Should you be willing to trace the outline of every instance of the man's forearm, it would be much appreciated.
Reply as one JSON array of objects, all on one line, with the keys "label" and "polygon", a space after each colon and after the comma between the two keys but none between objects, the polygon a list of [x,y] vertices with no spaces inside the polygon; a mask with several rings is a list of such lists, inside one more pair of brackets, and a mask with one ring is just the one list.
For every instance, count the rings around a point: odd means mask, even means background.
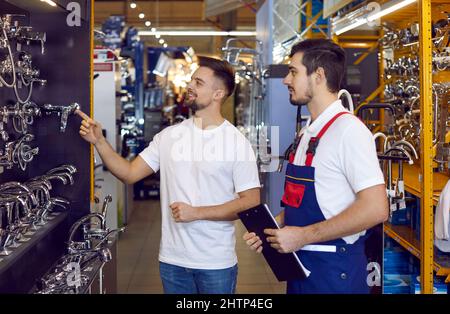
[{"label": "man's forearm", "polygon": [[95,147],[107,169],[116,177],[123,182],[127,183],[128,179],[128,175],[130,172],[130,162],[122,157],[117,153],[114,150],[111,146],[106,140],[107,139],[103,139],[98,141],[95,145]]},{"label": "man's forearm", "polygon": [[212,206],[208,206],[198,207],[198,220],[226,221],[230,221],[238,219],[238,213],[252,207],[256,206],[260,203],[259,194],[259,188],[257,197],[241,197],[228,202],[221,205]]},{"label": "man's forearm", "polygon": [[300,233],[305,237],[303,245],[323,242],[332,240],[355,234],[368,229],[384,221],[386,216],[384,212],[383,204],[377,203],[369,205],[364,201],[356,200],[351,206],[337,216],[315,224],[307,226]]}]

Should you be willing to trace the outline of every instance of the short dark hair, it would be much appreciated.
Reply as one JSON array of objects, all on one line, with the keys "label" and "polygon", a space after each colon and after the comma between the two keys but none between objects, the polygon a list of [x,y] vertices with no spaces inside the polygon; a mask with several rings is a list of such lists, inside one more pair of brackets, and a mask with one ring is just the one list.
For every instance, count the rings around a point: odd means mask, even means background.
[{"label": "short dark hair", "polygon": [[227,96],[228,97],[234,92],[235,86],[235,72],[233,67],[227,61],[203,56],[199,56],[199,66],[203,67],[207,67],[213,71],[215,77],[216,77],[222,81],[226,88]]},{"label": "short dark hair", "polygon": [[302,64],[307,68],[307,75],[310,75],[320,67],[324,69],[326,80],[327,78],[327,86],[330,92],[338,92],[339,90],[344,76],[346,59],[345,52],[342,48],[331,40],[327,39],[307,39],[296,44],[292,47],[290,55],[291,59],[296,53],[303,52]]}]

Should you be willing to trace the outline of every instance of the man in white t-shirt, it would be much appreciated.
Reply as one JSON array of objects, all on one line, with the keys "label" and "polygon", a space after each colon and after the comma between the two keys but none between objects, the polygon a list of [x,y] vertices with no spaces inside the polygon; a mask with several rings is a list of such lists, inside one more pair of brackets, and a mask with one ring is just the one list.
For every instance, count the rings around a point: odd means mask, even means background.
[{"label": "man in white t-shirt", "polygon": [[[292,47],[289,71],[283,82],[289,89],[291,104],[298,106],[306,104],[311,115],[311,123],[304,128],[291,147],[287,169],[283,196],[281,202],[284,208],[285,226],[278,230],[266,229],[267,241],[281,253],[295,252],[304,266],[311,272],[308,277],[300,280],[290,280],[287,284],[287,293],[369,293],[367,265],[365,250],[366,230],[386,220],[388,216],[388,206],[384,178],[378,162],[374,140],[371,133],[363,123],[344,108],[337,95],[345,72],[345,51],[329,39],[304,40]],[[261,239],[253,233],[245,233],[244,238],[251,249],[262,252]]]},{"label": "man in white t-shirt", "polygon": [[187,87],[186,103],[195,113],[194,117],[167,128],[155,135],[152,142],[131,163],[114,152],[101,133],[101,126],[82,112],[77,112],[83,119],[80,129],[81,136],[87,141],[94,144],[104,163],[113,175],[130,185],[160,170],[160,180],[162,221],[162,233],[159,256],[161,277],[165,293],[234,293],[237,279],[237,259],[235,251],[235,230],[233,220],[237,219],[237,213],[260,203],[260,185],[255,156],[250,143],[233,125],[223,118],[220,112],[221,105],[234,92],[234,70],[228,62],[200,56],[200,64]]}]

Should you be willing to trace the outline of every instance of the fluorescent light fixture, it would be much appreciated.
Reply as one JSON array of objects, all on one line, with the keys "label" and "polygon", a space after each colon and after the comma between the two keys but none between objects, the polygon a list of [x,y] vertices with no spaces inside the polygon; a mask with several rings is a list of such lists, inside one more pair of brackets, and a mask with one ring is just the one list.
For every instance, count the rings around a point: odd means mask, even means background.
[{"label": "fluorescent light fixture", "polygon": [[133,9],[134,9],[138,6],[137,5],[135,2],[131,2],[130,4],[130,8]]},{"label": "fluorescent light fixture", "polygon": [[398,0],[400,1],[395,1],[389,2],[386,6],[382,6],[380,11],[377,12],[368,16],[367,20],[370,22],[380,18],[384,16],[394,12],[415,2],[417,1],[415,0]]},{"label": "fluorescent light fixture", "polygon": [[336,35],[339,35],[353,29],[365,24],[366,24],[367,20],[365,19],[359,19],[355,22],[340,29],[335,32]]},{"label": "fluorescent light fixture", "polygon": [[51,6],[56,7],[56,3],[54,1],[50,0],[41,0],[41,2],[44,2],[50,5]]},{"label": "fluorescent light fixture", "polygon": [[145,14],[144,13],[140,13],[139,16],[140,20],[141,19],[145,18]]},{"label": "fluorescent light fixture", "polygon": [[150,21],[146,21],[145,24],[145,26],[149,27],[150,25],[151,27],[151,22]]},{"label": "fluorescent light fixture", "polygon": [[386,3],[384,3],[378,11],[361,17],[354,20],[354,22],[335,31],[335,35],[339,35],[353,29],[370,22],[372,22],[407,6],[417,1],[415,0],[393,0]]},{"label": "fluorescent light fixture", "polygon": [[[250,31],[229,31],[231,32],[223,31],[159,31],[158,30],[157,35],[168,36],[237,36],[235,37],[244,36],[250,37],[252,36],[256,36],[256,32]],[[155,34],[149,31],[139,31],[139,35],[142,36],[152,36]]]}]

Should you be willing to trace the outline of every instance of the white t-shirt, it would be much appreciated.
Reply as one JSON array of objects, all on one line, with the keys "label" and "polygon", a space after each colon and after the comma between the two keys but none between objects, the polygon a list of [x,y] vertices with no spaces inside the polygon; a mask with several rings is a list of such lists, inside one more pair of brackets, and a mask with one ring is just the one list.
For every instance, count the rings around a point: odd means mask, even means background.
[{"label": "white t-shirt", "polygon": [[185,223],[175,223],[169,205],[175,202],[183,202],[194,206],[209,206],[220,205],[236,198],[238,193],[253,188],[260,187],[259,177],[254,152],[248,140],[232,124],[225,120],[220,126],[205,131],[194,125],[192,117],[177,125],[169,127],[154,136],[153,140],[149,146],[139,154],[154,171],[160,170],[160,184],[162,219],[162,233],[159,256],[159,261],[183,267],[201,269],[222,269],[234,266],[237,262],[235,250],[235,232],[234,221],[215,221],[201,220]]},{"label": "white t-shirt", "polygon": [[[355,200],[358,192],[367,188],[384,183],[384,177],[380,167],[372,134],[368,128],[356,117],[350,114],[346,114],[337,118],[320,140],[312,164],[315,169],[315,187],[318,203],[326,220],[335,216],[350,206]],[[341,101],[337,100],[321,113],[313,123],[304,127],[303,134],[294,159],[294,165],[305,165],[307,148],[310,138],[316,136],[329,120],[340,112],[347,111],[342,105]],[[349,244],[354,243],[365,231],[352,235],[342,238]]]}]

